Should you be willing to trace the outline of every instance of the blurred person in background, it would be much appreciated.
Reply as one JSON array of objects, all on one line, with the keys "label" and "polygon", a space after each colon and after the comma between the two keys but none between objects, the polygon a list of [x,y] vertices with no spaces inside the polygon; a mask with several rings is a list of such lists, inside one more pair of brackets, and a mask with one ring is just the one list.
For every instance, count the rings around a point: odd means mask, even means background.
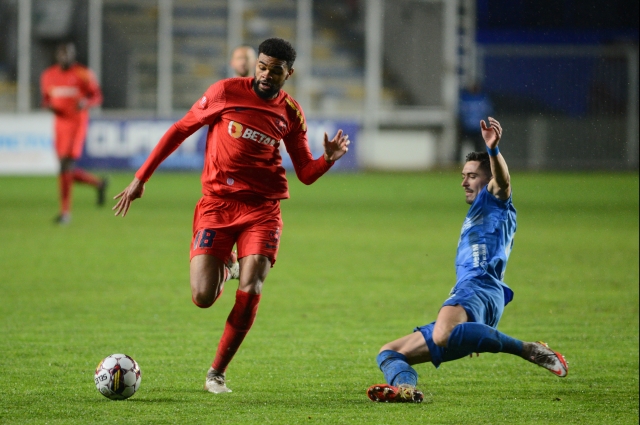
[{"label": "blurred person in background", "polygon": [[41,84],[42,106],[54,112],[54,146],[60,163],[59,182],[60,214],[54,219],[57,224],[66,224],[70,222],[71,216],[71,203],[72,187],[74,182],[91,185],[97,190],[97,205],[102,206],[105,200],[105,194],[108,182],[106,178],[101,178],[76,166],[76,162],[81,156],[85,140],[89,119],[89,108],[101,105],[103,98],[102,93],[94,75],[88,68],[76,62],[76,50],[72,42],[58,44],[55,51],[55,64],[46,69],[41,75]]},{"label": "blurred person in background", "polygon": [[[324,174],[348,151],[349,139],[340,129],[331,141],[325,132],[323,155],[314,160],[308,145],[306,118],[300,105],[288,94],[281,89],[294,71],[296,52],[288,41],[271,37],[260,44],[254,77],[224,79],[213,84],[185,115],[166,132],[128,186],[116,196],[115,214],[125,216],[133,201],[143,195],[145,184],[159,165],[188,137],[204,126],[208,127],[204,167],[201,179],[203,196],[195,207],[190,250],[190,282],[193,303],[200,308],[210,308],[222,294],[225,282],[231,279],[240,279],[233,308],[227,319],[215,356],[205,380],[205,390],[214,393],[224,393],[232,391],[226,386],[226,369],[254,323],[264,282],[277,257],[283,226],[279,201],[290,197],[279,147],[283,142],[291,158],[298,179],[309,186]],[[235,243],[238,247],[237,254],[232,249]]]},{"label": "blurred person in background", "polygon": [[256,60],[256,53],[252,46],[242,45],[235,48],[232,53],[229,65],[233,72],[233,77],[248,77],[255,68]]}]

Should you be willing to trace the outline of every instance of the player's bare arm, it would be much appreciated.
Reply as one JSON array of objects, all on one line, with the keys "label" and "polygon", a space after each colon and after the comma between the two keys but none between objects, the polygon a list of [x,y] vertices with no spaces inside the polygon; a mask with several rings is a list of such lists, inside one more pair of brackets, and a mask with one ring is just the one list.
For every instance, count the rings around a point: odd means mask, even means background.
[{"label": "player's bare arm", "polygon": [[[493,176],[486,189],[499,199],[504,200],[508,199],[511,194],[510,177],[507,165],[502,155],[498,152],[495,156],[490,154],[491,170]],[[502,134],[502,129],[499,122],[495,119],[489,116],[489,124],[488,127],[484,120],[480,121],[482,135],[488,149],[493,150],[498,147]]]},{"label": "player's bare arm", "polygon": [[122,217],[125,217],[130,207],[133,200],[140,198],[144,192],[144,182],[135,177],[134,177],[133,181],[121,192],[112,199],[118,199],[117,204],[111,209],[115,211],[115,216],[122,215]]},{"label": "player's bare arm", "polygon": [[348,151],[348,147],[351,141],[348,139],[348,135],[344,134],[342,130],[338,130],[338,131],[331,141],[329,141],[327,133],[324,134],[324,141],[323,145],[325,150],[324,157],[327,162],[333,162],[341,158]]}]

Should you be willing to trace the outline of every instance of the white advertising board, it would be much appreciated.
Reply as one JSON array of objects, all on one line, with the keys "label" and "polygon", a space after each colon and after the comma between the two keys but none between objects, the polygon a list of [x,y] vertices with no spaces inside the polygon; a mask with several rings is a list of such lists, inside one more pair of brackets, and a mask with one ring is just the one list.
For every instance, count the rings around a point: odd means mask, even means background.
[{"label": "white advertising board", "polygon": [[0,114],[0,174],[57,174],[59,167],[53,147],[53,115],[48,113],[33,113],[31,114]]}]

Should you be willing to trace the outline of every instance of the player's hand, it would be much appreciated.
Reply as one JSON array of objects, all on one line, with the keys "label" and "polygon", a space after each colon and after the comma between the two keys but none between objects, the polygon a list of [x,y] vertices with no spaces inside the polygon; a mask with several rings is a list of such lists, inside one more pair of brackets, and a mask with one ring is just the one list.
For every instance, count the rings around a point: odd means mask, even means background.
[{"label": "player's hand", "polygon": [[111,209],[115,211],[115,216],[122,215],[123,218],[127,213],[133,200],[140,198],[144,192],[144,183],[136,178],[134,177],[133,181],[121,192],[112,199],[118,199],[117,204]]},{"label": "player's hand", "polygon": [[348,135],[344,134],[342,130],[338,130],[337,134],[334,137],[330,142],[327,134],[325,131],[323,145],[325,150],[324,157],[327,162],[333,162],[339,159],[348,151],[348,147],[351,141],[348,139]]},{"label": "player's hand", "polygon": [[480,121],[482,136],[488,148],[492,149],[497,146],[501,138],[502,133],[502,129],[499,122],[493,118],[489,116],[489,125],[488,127],[484,120]]}]

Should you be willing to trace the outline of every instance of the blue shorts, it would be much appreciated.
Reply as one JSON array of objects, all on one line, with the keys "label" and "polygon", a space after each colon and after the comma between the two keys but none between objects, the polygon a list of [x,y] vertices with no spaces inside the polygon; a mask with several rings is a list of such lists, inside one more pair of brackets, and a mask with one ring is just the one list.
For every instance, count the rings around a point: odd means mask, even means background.
[{"label": "blue shorts", "polygon": [[505,293],[502,285],[497,282],[490,280],[475,279],[458,283],[452,290],[449,297],[444,302],[442,306],[452,306],[459,305],[463,307],[468,314],[470,322],[483,323],[496,329],[503,313],[505,304]]},{"label": "blue shorts", "polygon": [[[452,290],[449,297],[444,302],[442,306],[452,306],[459,305],[463,307],[467,313],[470,321],[485,324],[493,328],[497,328],[505,306],[505,289],[500,283],[490,280],[474,279],[458,283]],[[459,359],[472,353],[466,352],[460,352],[436,346],[432,338],[432,334],[435,322],[424,326],[416,327],[413,332],[420,331],[424,337],[432,357],[432,362],[436,368],[443,362]]]}]

